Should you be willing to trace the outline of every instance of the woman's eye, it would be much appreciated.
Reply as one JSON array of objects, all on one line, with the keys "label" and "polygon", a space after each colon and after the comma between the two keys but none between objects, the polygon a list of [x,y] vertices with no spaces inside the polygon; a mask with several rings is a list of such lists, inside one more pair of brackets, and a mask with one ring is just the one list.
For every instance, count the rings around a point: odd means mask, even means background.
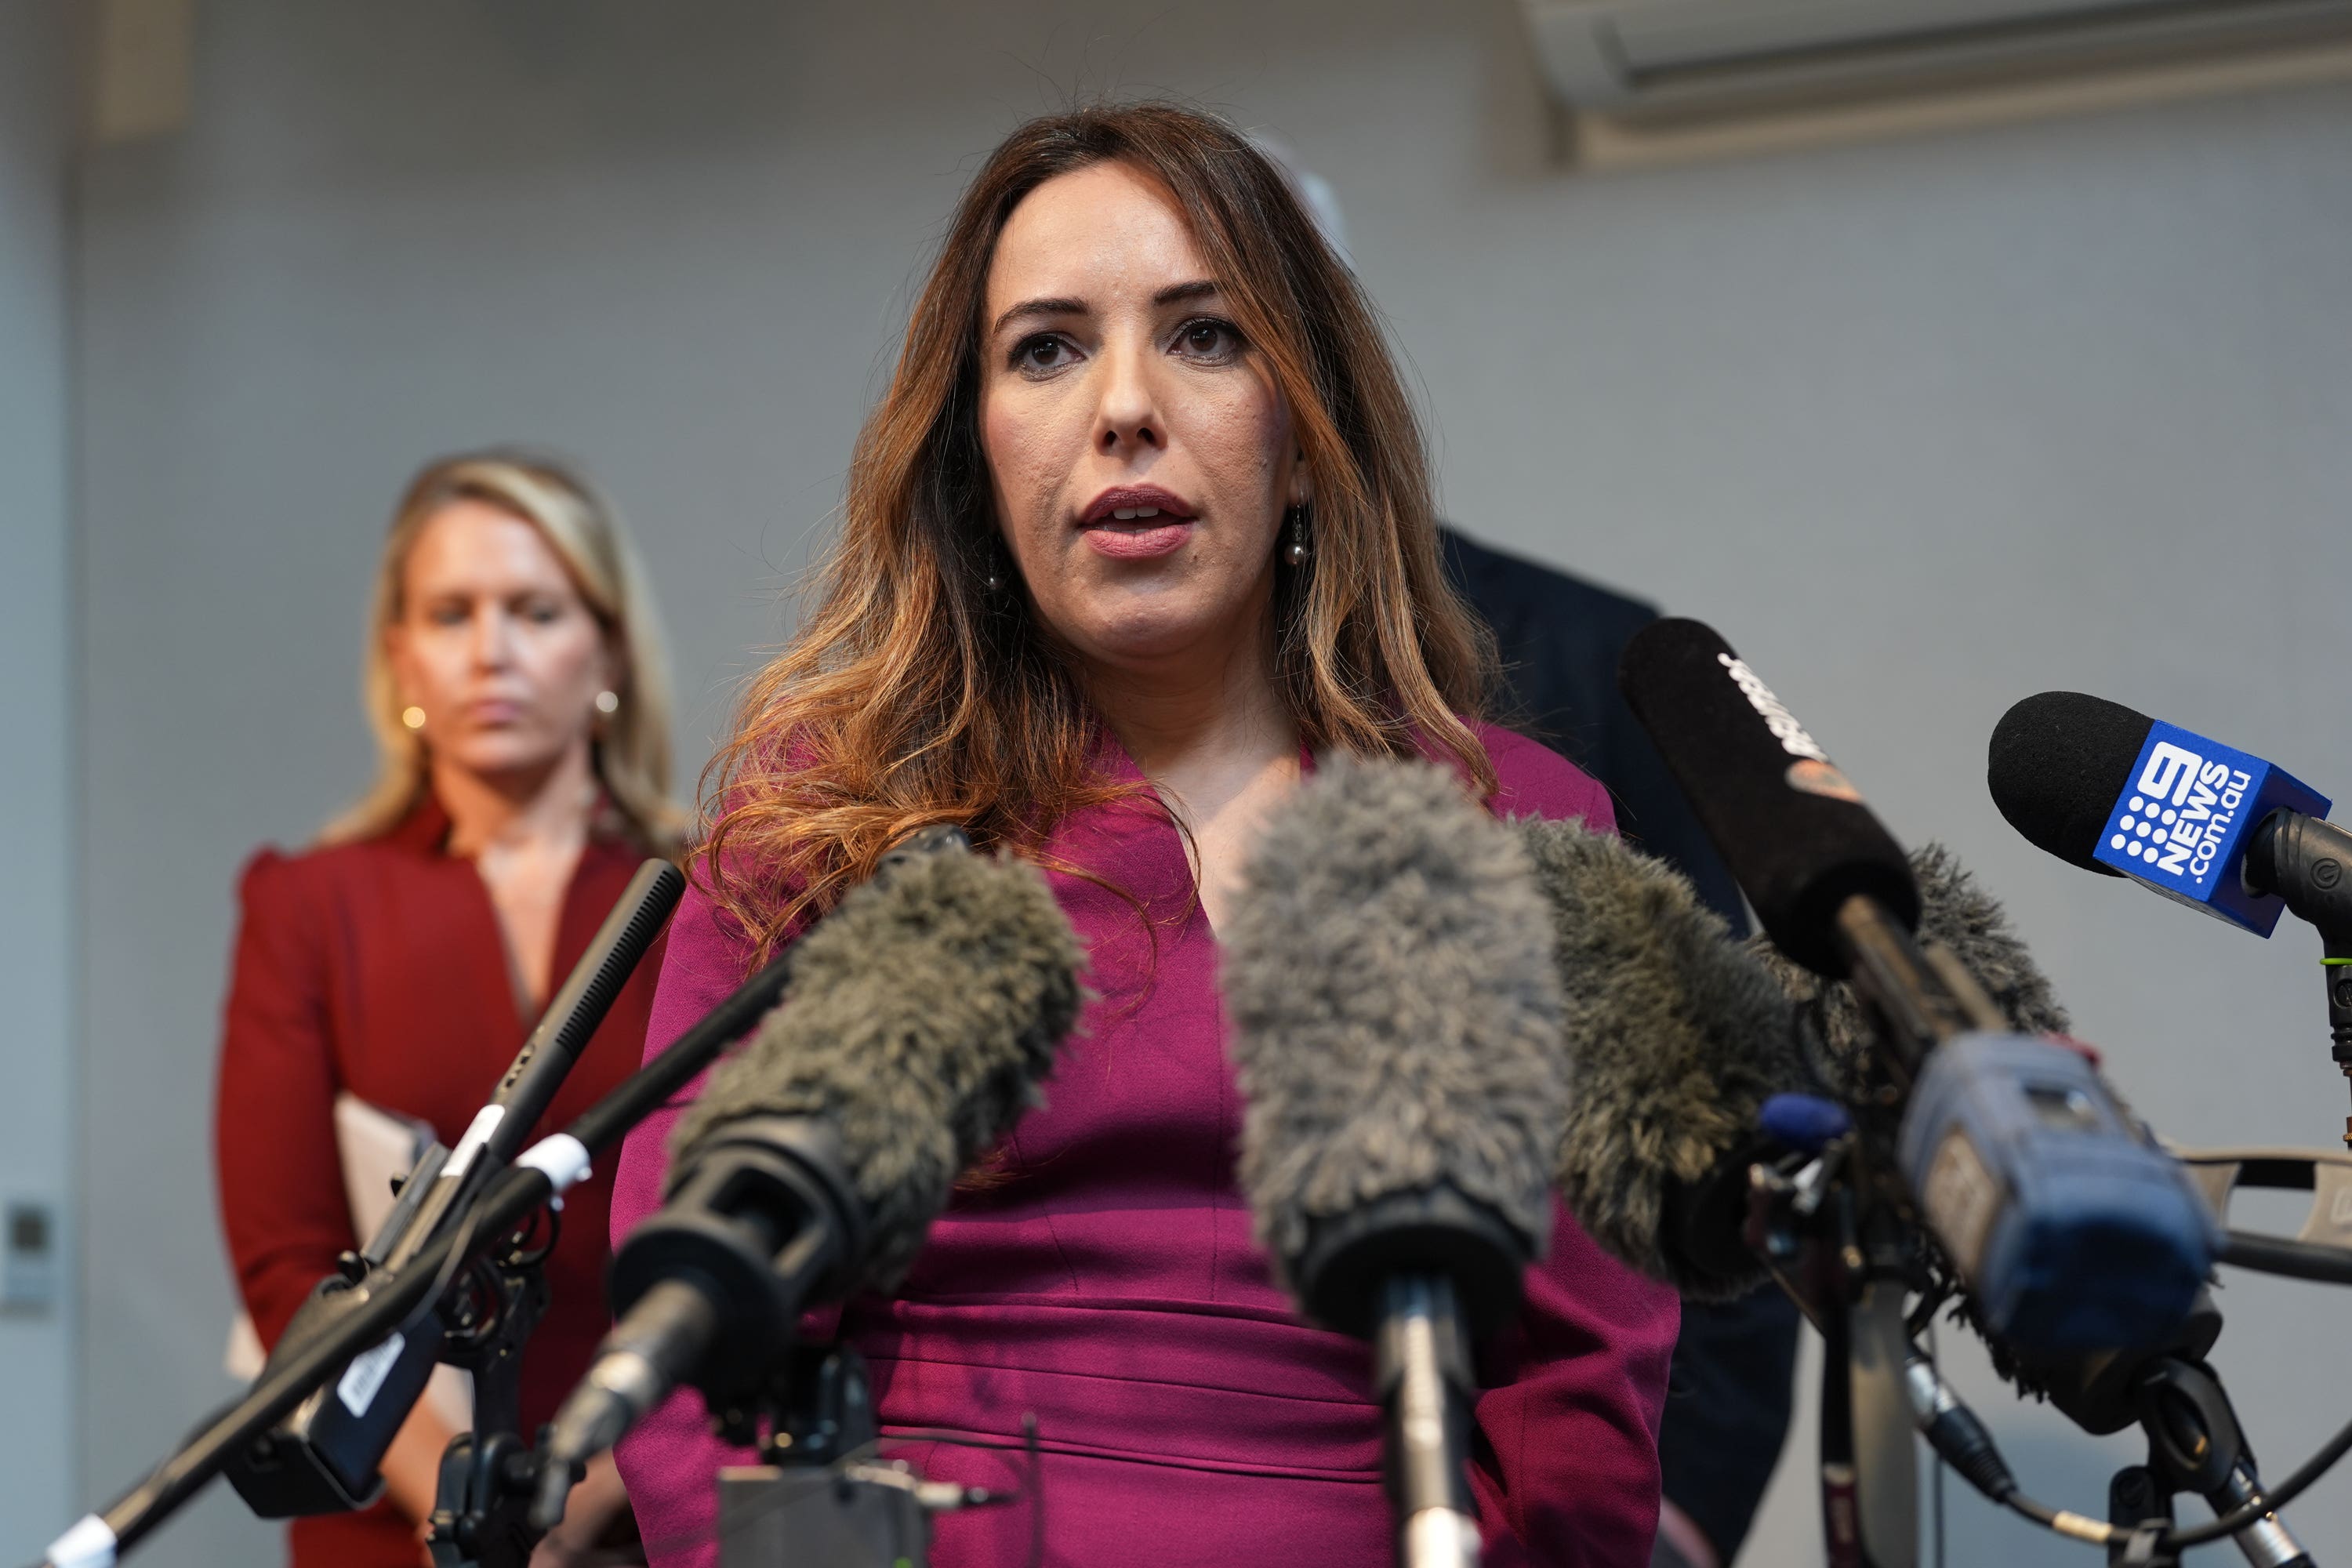
[{"label": "woman's eye", "polygon": [[536,601],[525,605],[523,611],[525,617],[536,623],[544,624],[551,623],[560,618],[562,613],[562,606],[552,601]]},{"label": "woman's eye", "polygon": [[470,617],[470,608],[463,604],[444,603],[432,606],[427,613],[427,618],[433,624],[443,626],[463,626]]},{"label": "woman's eye", "polygon": [[1194,359],[1211,362],[1222,362],[1236,355],[1244,343],[1240,332],[1232,323],[1213,318],[1202,318],[1185,323],[1178,331],[1175,347],[1181,353]]},{"label": "woman's eye", "polygon": [[1055,370],[1070,361],[1071,352],[1066,341],[1054,334],[1039,334],[1024,340],[1013,350],[1013,359],[1015,368],[1030,374]]}]

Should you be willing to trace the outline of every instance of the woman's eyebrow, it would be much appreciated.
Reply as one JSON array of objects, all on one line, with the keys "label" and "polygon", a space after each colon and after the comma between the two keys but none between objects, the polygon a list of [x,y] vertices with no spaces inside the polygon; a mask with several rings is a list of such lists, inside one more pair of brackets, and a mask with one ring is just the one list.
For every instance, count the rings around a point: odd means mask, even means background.
[{"label": "woman's eyebrow", "polygon": [[[991,336],[1002,332],[1011,322],[1026,318],[1085,314],[1088,308],[1086,301],[1073,297],[1034,298],[1013,305],[1000,315],[991,328]],[[1157,291],[1152,298],[1155,307],[1218,294],[1220,286],[1213,280],[1202,279],[1169,286]]]},{"label": "woman's eyebrow", "polygon": [[1039,298],[1023,301],[1011,307],[997,318],[991,330],[992,335],[1003,331],[1009,323],[1024,317],[1084,314],[1087,308],[1084,300],[1074,298]]}]

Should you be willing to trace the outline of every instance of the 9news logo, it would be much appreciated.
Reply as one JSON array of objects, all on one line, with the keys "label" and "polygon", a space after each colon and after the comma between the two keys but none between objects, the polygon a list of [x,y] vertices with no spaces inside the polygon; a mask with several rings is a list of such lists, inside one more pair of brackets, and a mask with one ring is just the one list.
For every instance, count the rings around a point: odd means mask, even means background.
[{"label": "9news logo", "polygon": [[2252,781],[2248,773],[2170,742],[2159,742],[2153,747],[2130,795],[2121,802],[2107,847],[2141,864],[2145,873],[2162,875],[2202,888],[2222,849]]}]

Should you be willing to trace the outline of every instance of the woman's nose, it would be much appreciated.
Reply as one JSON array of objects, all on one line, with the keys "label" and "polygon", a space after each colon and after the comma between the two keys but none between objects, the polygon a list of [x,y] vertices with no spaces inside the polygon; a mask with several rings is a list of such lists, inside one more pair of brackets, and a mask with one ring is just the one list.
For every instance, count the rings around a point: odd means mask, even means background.
[{"label": "woman's nose", "polygon": [[1096,443],[1100,452],[1113,457],[1129,456],[1139,450],[1165,447],[1166,431],[1153,385],[1153,360],[1147,346],[1110,346],[1101,355],[1101,397],[1097,414]]},{"label": "woman's nose", "polygon": [[473,628],[473,652],[476,664],[483,668],[499,668],[508,663],[512,650],[512,629],[509,616],[502,607],[489,606],[478,613]]}]

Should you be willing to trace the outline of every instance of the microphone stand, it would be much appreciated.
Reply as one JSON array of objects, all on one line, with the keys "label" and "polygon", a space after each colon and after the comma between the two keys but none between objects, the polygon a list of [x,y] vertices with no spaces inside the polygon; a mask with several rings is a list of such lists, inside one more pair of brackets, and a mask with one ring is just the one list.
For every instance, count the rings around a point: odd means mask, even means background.
[{"label": "microphone stand", "polygon": [[1882,1205],[1865,1204],[1868,1185],[1846,1167],[1863,1157],[1861,1141],[1850,1133],[1826,1148],[1793,1177],[1759,1165],[1751,1189],[1748,1236],[1781,1286],[1821,1332],[1824,1346],[1819,1411],[1819,1476],[1826,1561],[1831,1568],[1913,1568],[1917,1560],[1916,1472],[1906,1368],[1910,1348],[1904,1303],[1911,1268],[1900,1228]]},{"label": "microphone stand", "polygon": [[1470,1450],[1470,1411],[1476,1387],[1470,1367],[1468,1339],[1452,1281],[1440,1274],[1405,1274],[1383,1281],[1384,1308],[1375,1341],[1375,1388],[1391,1415],[1384,1463],[1399,1531],[1399,1561],[1412,1568],[1474,1568],[1479,1560],[1481,1538],[1462,1459]]},{"label": "microphone stand", "polygon": [[790,952],[768,965],[664,1052],[558,1133],[538,1142],[487,1184],[474,1202],[464,1225],[442,1227],[399,1271],[374,1277],[341,1316],[300,1344],[287,1346],[244,1396],[221,1411],[138,1484],[100,1511],[85,1517],[49,1547],[45,1568],[105,1568],[169,1520],[231,1462],[311,1396],[339,1378],[361,1353],[379,1346],[431,1298],[444,1267],[468,1261],[511,1235],[541,1207],[587,1175],[591,1158],[613,1147],[631,1128],[660,1110],[774,1005],[790,979]]},{"label": "microphone stand", "polygon": [[880,1436],[865,1361],[855,1350],[836,1345],[793,1345],[749,1404],[730,1404],[718,1418],[720,1439],[741,1447],[758,1442],[761,1464],[722,1467],[719,1473],[718,1568],[772,1568],[785,1562],[812,1568],[928,1568],[931,1515],[963,1508],[1008,1502],[1013,1494],[923,1479],[903,1462],[881,1462],[874,1457]]},{"label": "microphone stand", "polygon": [[461,1297],[458,1313],[445,1340],[440,1360],[470,1371],[474,1390],[472,1430],[451,1438],[443,1455],[425,1542],[435,1568],[525,1568],[542,1534],[528,1518],[541,1470],[540,1455],[520,1431],[520,1376],[522,1350],[548,1305],[549,1290],[541,1265],[555,1243],[552,1232],[536,1247],[525,1247],[522,1236],[511,1233],[495,1259],[470,1271],[474,1290]]},{"label": "microphone stand", "polygon": [[[2290,910],[2317,929],[2321,937],[2333,1058],[2348,1079],[2352,1079],[2352,830],[2287,808],[2274,812],[2255,829],[2240,873],[2248,891],[2281,897]],[[2352,1148],[2352,1117],[2347,1117],[2345,1142]]]},{"label": "microphone stand", "polygon": [[[2116,1524],[2136,1526],[2173,1521],[2172,1496],[2186,1491],[2202,1495],[2219,1518],[2260,1497],[2263,1489],[2252,1454],[2218,1374],[2203,1362],[2168,1354],[2157,1359],[2137,1379],[2138,1422],[2149,1443],[2147,1464],[2123,1468],[2112,1478],[2108,1518]],[[2232,1536],[2252,1568],[2314,1568],[2313,1561],[2273,1510],[2256,1519]],[[2159,1552],[2147,1568],[2179,1568],[2178,1555]],[[2126,1563],[2124,1545],[2110,1546],[2110,1564]]]},{"label": "microphone stand", "polygon": [[[289,1419],[228,1459],[226,1468],[237,1491],[261,1518],[356,1510],[381,1493],[381,1461],[424,1391],[436,1360],[475,1372],[475,1431],[451,1446],[488,1457],[499,1433],[520,1444],[519,1363],[522,1347],[547,1306],[548,1289],[540,1268],[560,1229],[551,1215],[546,1242],[532,1251],[519,1236],[501,1240],[496,1260],[471,1264],[462,1277],[436,1270],[425,1277],[455,1286],[442,1299],[423,1307],[343,1375],[333,1400],[317,1393]],[[639,868],[454,1151],[434,1144],[400,1182],[395,1207],[361,1254],[346,1254],[282,1334],[278,1357],[330,1331],[388,1279],[415,1268],[419,1252],[438,1236],[471,1230],[473,1200],[517,1155],[681,898],[684,876],[668,861],[649,858]],[[476,1506],[453,1505],[453,1476],[465,1473],[445,1456],[437,1501],[449,1527],[433,1536],[436,1563],[472,1563],[476,1550],[454,1548],[459,1521],[480,1514],[493,1498],[488,1468],[475,1486]],[[522,1568],[536,1538],[525,1532],[489,1556],[496,1568]]]},{"label": "microphone stand", "polygon": [[1921,949],[1903,925],[1874,898],[1855,894],[1840,906],[1834,931],[1853,985],[1880,1022],[1877,1068],[1893,1091],[1855,1110],[1864,1125],[1826,1148],[1793,1179],[1760,1169],[1751,1194],[1749,1237],[1825,1340],[1819,1432],[1822,1516],[1829,1568],[1912,1568],[1917,1560],[1916,1468],[1906,1367],[1911,1346],[1903,1304],[1916,1262],[1900,1218],[1900,1180],[1872,1155],[1895,1142],[1884,1121],[1938,1043],[1971,1029],[2001,1029],[2006,1023],[1972,977],[1942,949]]}]

